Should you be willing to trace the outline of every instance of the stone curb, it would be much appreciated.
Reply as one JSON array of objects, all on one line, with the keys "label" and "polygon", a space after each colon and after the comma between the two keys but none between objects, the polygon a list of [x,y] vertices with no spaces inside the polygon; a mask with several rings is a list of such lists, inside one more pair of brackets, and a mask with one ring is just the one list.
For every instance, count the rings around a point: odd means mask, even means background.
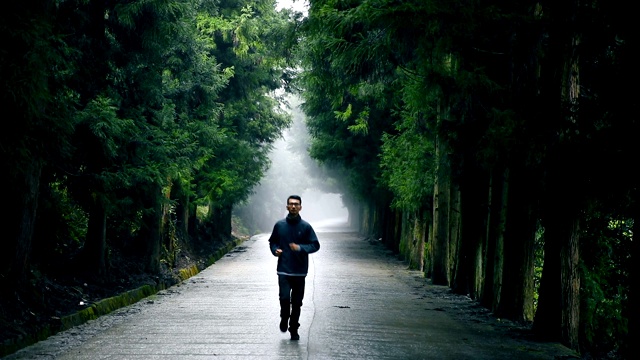
[{"label": "stone curb", "polygon": [[[95,319],[99,317],[110,313],[116,310],[130,305],[155,294],[160,291],[177,284],[168,284],[163,282],[157,285],[146,285],[109,298],[103,299],[80,311],[60,318],[60,324],[46,325],[34,333],[30,334],[21,335],[15,338],[4,340],[0,346],[0,357],[6,356],[35,343],[46,339],[56,334]],[[246,238],[236,238],[219,249],[210,257],[202,269],[195,265],[178,270],[179,283],[188,279],[213,264],[237,246],[246,240]]]}]

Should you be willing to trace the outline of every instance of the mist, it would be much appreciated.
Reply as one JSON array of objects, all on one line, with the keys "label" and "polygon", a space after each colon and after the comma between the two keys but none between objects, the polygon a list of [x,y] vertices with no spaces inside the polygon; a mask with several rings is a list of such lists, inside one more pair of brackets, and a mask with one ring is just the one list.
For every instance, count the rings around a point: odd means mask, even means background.
[{"label": "mist", "polygon": [[299,107],[300,101],[296,96],[288,96],[290,109],[286,109],[292,116],[293,123],[289,129],[283,133],[283,137],[274,143],[269,157],[271,164],[260,184],[255,188],[253,193],[244,204],[234,208],[234,215],[239,218],[246,229],[252,234],[270,232],[275,222],[287,215],[286,202],[289,195],[299,195],[302,199],[301,217],[317,229],[346,225],[350,214],[343,203],[343,196],[340,192],[340,182],[328,175],[328,170],[318,165],[308,154],[308,150],[310,142],[303,113]]}]

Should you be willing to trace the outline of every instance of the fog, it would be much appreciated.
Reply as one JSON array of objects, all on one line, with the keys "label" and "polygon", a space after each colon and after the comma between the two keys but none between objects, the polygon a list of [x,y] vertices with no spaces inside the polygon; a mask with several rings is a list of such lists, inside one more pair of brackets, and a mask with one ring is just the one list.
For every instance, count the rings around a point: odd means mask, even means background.
[{"label": "fog", "polygon": [[278,0],[276,3],[276,9],[279,10],[283,8],[288,8],[294,11],[301,12],[305,17],[308,14],[309,2],[308,0]]},{"label": "fog", "polygon": [[[336,193],[328,193],[315,188],[314,183],[322,180],[315,177],[311,170],[306,167],[301,155],[293,152],[288,147],[292,142],[291,135],[288,131],[284,139],[278,141],[271,155],[272,165],[256,194],[260,192],[265,192],[274,194],[276,198],[280,199],[280,206],[277,210],[281,218],[287,215],[286,200],[289,195],[299,195],[302,199],[301,217],[310,222],[316,222],[338,218],[347,218],[348,213],[342,202],[341,195]],[[313,161],[308,158],[308,162]]]},{"label": "fog", "polygon": [[240,219],[242,223],[251,234],[270,232],[275,222],[287,216],[286,202],[289,195],[299,195],[302,199],[301,217],[312,224],[315,228],[336,226],[340,224],[346,225],[348,217],[348,212],[342,201],[342,195],[337,191],[340,187],[337,181],[329,176],[327,170],[322,168],[308,155],[309,137],[304,120],[304,115],[299,108],[299,100],[294,97],[288,97],[291,108],[286,110],[292,115],[293,123],[291,127],[283,133],[283,138],[275,142],[270,155],[271,166],[246,203],[234,209],[234,215]]}]

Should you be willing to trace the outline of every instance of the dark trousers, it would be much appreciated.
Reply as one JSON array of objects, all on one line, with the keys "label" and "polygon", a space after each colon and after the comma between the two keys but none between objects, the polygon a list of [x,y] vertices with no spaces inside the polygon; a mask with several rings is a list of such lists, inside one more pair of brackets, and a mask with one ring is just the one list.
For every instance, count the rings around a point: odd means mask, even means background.
[{"label": "dark trousers", "polygon": [[289,327],[294,330],[299,327],[299,320],[303,297],[304,297],[305,283],[305,276],[294,276],[278,275],[279,291],[279,297],[281,308],[281,316],[283,319],[290,318]]}]

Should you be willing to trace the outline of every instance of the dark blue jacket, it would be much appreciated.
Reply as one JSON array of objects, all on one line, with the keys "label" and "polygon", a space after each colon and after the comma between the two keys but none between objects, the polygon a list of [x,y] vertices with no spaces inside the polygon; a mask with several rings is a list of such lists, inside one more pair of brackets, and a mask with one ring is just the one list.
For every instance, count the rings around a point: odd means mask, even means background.
[{"label": "dark blue jacket", "polygon": [[[282,249],[283,253],[278,257],[277,272],[280,275],[297,276],[306,276],[308,271],[308,254],[314,253],[320,249],[320,244],[312,226],[298,216],[294,218],[288,217],[275,223],[269,242],[271,251],[274,256],[277,249]],[[289,243],[297,243],[300,247],[300,251],[295,251],[290,249]]]}]

